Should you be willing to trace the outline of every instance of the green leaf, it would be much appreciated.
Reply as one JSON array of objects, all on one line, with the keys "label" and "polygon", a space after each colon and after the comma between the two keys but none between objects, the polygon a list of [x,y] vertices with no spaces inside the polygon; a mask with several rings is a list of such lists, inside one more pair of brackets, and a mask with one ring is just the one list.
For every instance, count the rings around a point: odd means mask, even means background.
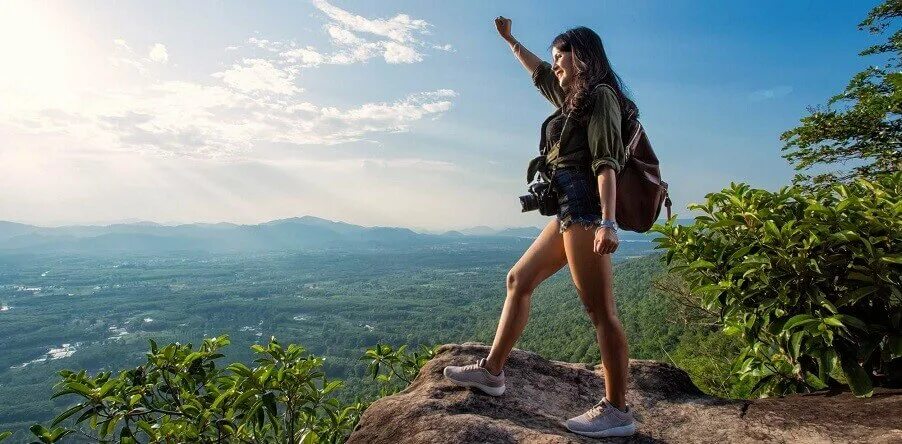
[{"label": "green leaf", "polygon": [[799,314],[790,318],[786,323],[783,328],[784,330],[788,331],[796,327],[815,322],[818,322],[818,319],[811,315],[807,314]]},{"label": "green leaf", "polygon": [[839,306],[853,305],[861,299],[870,295],[878,290],[878,286],[866,285],[846,293],[841,296],[836,305]]},{"label": "green leaf", "polygon": [[834,316],[834,317],[840,320],[844,324],[850,326],[859,330],[867,334],[869,331],[867,324],[861,320],[857,318],[850,315],[842,314],[838,314]]},{"label": "green leaf", "polygon": [[109,391],[117,385],[119,381],[115,379],[114,379],[107,381],[100,389],[97,396],[100,398],[104,398]]},{"label": "green leaf", "polygon": [[828,387],[828,385],[822,380],[816,376],[808,372],[805,376],[805,382],[818,390],[820,390]]},{"label": "green leaf", "polygon": [[796,359],[799,357],[800,353],[801,344],[806,332],[802,331],[798,331],[791,336],[790,343],[790,353],[793,358]]},{"label": "green leaf", "polygon": [[698,259],[689,264],[689,268],[692,269],[702,269],[713,268],[715,265],[711,262],[702,259]]},{"label": "green leaf", "polygon": [[156,432],[153,428],[147,421],[141,420],[136,423],[137,427],[141,429],[145,433],[151,438],[152,442],[156,436]]},{"label": "green leaf", "polygon": [[234,394],[234,390],[224,390],[215,400],[210,406],[210,410],[215,410],[219,408],[220,404],[222,404],[225,399],[230,396]]},{"label": "green leaf", "polygon": [[53,427],[65,420],[77,412],[83,409],[88,403],[81,403],[73,406],[69,408],[55,418],[51,423],[51,427]]},{"label": "green leaf", "polygon": [[70,430],[57,427],[52,430],[49,437],[48,442],[54,443],[58,441],[62,438],[69,434],[74,433],[74,430]]},{"label": "green leaf", "polygon": [[840,365],[852,391],[858,397],[870,397],[873,393],[873,387],[870,378],[862,367],[853,356],[846,354],[840,356]]},{"label": "green leaf", "polygon": [[774,374],[770,374],[765,376],[758,380],[754,386],[753,386],[749,392],[751,395],[756,393],[765,386],[773,381],[778,375]]},{"label": "green leaf", "polygon": [[339,381],[334,381],[330,382],[324,387],[322,391],[324,395],[329,393],[340,387],[342,385],[342,381],[338,380]]},{"label": "green leaf", "polygon": [[50,432],[46,428],[39,424],[34,424],[29,429],[34,435],[45,440],[50,438]]},{"label": "green leaf", "polygon": [[312,430],[306,430],[299,440],[297,444],[318,444],[320,440],[318,435]]},{"label": "green leaf", "polygon": [[66,387],[87,398],[92,398],[93,389],[90,388],[80,383],[74,382],[66,382]]},{"label": "green leaf", "polygon": [[765,231],[767,234],[776,239],[780,239],[781,237],[780,232],[775,223],[771,220],[767,220],[764,225]]}]

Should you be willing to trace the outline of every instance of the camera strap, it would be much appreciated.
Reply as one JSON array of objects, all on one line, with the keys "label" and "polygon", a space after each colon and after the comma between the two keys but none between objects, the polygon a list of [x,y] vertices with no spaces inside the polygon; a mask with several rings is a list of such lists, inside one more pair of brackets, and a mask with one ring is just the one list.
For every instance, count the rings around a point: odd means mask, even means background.
[{"label": "camera strap", "polygon": [[547,176],[547,161],[545,155],[539,155],[531,160],[528,165],[526,181],[528,185],[530,183],[533,181],[536,174],[541,172]]}]

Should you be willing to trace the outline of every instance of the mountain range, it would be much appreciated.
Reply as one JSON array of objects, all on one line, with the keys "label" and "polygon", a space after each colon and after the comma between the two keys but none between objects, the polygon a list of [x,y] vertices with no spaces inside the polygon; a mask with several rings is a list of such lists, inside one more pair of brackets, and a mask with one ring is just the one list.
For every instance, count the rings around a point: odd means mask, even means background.
[{"label": "mountain range", "polygon": [[[198,223],[175,225],[164,225],[146,221],[105,225],[78,225],[54,227],[43,227],[12,222],[0,221],[0,251],[52,253],[71,252],[113,252],[120,251],[152,253],[179,251],[233,252],[242,251],[266,251],[300,249],[397,248],[468,243],[478,239],[481,244],[520,242],[531,242],[541,231],[536,227],[524,227],[495,229],[483,226],[441,233],[422,233],[399,227],[367,227],[307,215],[250,225],[227,223]],[[650,234],[623,233],[621,239],[649,239]]]}]

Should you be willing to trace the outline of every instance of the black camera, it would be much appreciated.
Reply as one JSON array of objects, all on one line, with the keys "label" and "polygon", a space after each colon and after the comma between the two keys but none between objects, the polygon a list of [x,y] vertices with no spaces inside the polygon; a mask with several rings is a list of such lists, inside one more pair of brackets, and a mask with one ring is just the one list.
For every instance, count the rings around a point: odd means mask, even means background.
[{"label": "black camera", "polygon": [[549,216],[557,214],[559,207],[557,194],[551,181],[542,170],[535,173],[534,180],[527,185],[529,194],[525,195],[519,197],[523,212],[538,210],[541,215]]}]

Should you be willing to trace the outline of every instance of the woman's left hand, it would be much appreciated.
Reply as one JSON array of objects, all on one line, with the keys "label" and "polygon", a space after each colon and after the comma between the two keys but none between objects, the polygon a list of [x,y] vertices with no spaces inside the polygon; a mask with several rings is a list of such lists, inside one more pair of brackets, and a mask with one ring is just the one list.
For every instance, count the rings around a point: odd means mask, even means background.
[{"label": "woman's left hand", "polygon": [[603,255],[615,252],[619,245],[619,241],[615,230],[607,227],[599,227],[595,233],[594,247],[593,249],[595,253]]}]

